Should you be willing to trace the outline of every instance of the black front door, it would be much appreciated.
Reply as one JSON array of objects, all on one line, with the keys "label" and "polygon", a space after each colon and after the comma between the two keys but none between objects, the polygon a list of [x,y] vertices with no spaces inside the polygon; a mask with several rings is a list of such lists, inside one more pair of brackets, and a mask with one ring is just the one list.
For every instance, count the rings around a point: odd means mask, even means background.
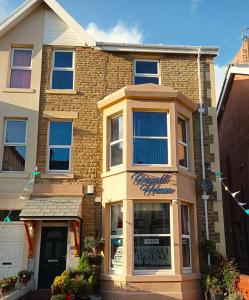
[{"label": "black front door", "polygon": [[41,237],[40,260],[39,264],[38,287],[40,289],[49,289],[54,280],[55,277],[59,275],[65,270],[66,266],[67,244],[67,239],[68,227],[43,227]]}]

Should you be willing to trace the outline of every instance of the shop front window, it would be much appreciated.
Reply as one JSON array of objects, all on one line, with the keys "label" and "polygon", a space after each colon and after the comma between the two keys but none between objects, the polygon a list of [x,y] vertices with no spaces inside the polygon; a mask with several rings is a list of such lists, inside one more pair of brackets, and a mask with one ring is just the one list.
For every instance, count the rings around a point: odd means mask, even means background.
[{"label": "shop front window", "polygon": [[167,117],[167,113],[163,112],[134,112],[133,115],[133,163],[136,164],[153,164],[151,165],[164,164],[162,165],[168,164],[168,138]]},{"label": "shop front window", "polygon": [[182,231],[182,243],[183,263],[183,267],[185,271],[191,271],[191,257],[190,238],[190,226],[189,221],[190,223],[189,212],[189,206],[187,205],[181,205],[181,211]]},{"label": "shop front window", "polygon": [[110,253],[110,268],[113,270],[117,270],[122,268],[123,264],[123,206],[120,204],[116,204],[111,206],[111,227],[110,248],[111,246]]},{"label": "shop front window", "polygon": [[136,203],[134,206],[134,270],[160,270],[171,269],[171,246],[170,223],[170,205],[166,203]]}]

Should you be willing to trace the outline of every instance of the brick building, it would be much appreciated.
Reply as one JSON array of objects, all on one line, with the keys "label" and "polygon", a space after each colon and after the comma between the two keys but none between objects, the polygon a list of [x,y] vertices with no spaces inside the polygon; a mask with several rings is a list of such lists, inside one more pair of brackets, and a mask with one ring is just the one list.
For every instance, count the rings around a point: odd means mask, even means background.
[{"label": "brick building", "polygon": [[[214,47],[176,46],[164,45],[137,45],[95,42],[68,14],[56,1],[48,0],[28,1],[0,26],[0,61],[6,60],[3,68],[6,78],[1,80],[0,107],[0,125],[3,144],[0,185],[2,220],[7,213],[6,204],[11,198],[13,211],[20,212],[20,218],[7,227],[13,231],[25,224],[28,240],[19,241],[23,247],[23,258],[19,256],[20,264],[15,270],[25,265],[34,271],[35,288],[48,288],[53,278],[65,268],[75,267],[79,258],[83,238],[103,235],[106,241],[103,255],[102,294],[105,299],[124,299],[128,296],[133,299],[185,298],[200,299],[200,280],[198,240],[210,237],[216,244],[217,250],[224,254],[225,248],[220,186],[211,171],[219,171],[219,161],[215,101],[213,60],[219,50]],[[28,129],[21,147],[28,147],[30,152],[25,155],[24,171],[7,159],[8,136],[14,138],[9,146],[18,147],[17,126],[21,120]],[[16,199],[36,165],[41,173],[36,179],[17,206]],[[213,182],[213,190],[202,190],[203,183]],[[26,34],[27,28],[35,27],[39,34]],[[13,75],[9,70],[16,69],[24,71]],[[16,181],[19,185],[8,185],[10,178]],[[1,272],[14,272],[9,267]],[[33,121],[30,111],[37,117]],[[8,245],[3,241],[7,254]]]}]

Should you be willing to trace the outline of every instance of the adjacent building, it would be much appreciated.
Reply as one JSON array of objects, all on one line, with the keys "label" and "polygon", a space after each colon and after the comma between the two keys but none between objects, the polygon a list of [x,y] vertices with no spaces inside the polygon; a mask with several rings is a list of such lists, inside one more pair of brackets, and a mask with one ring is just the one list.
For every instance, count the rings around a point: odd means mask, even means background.
[{"label": "adjacent building", "polygon": [[[249,70],[249,39],[245,38],[239,51],[231,63],[228,67],[218,105],[218,115],[219,137],[222,176],[225,184],[232,192],[240,192],[236,196],[237,201],[227,192],[224,189],[223,196],[225,228],[225,233],[227,248],[227,255],[235,259],[238,264],[242,274],[249,274],[249,218],[245,211],[249,208],[248,195],[249,197],[248,182],[248,125],[248,120],[249,116],[248,112]],[[241,206],[237,203],[244,204]]]},{"label": "adjacent building", "polygon": [[[221,253],[225,254],[224,226],[220,184],[212,173],[219,170],[219,158],[216,116],[213,61],[219,50],[215,47],[173,46],[167,45],[140,45],[96,42],[55,0],[33,0],[27,2],[0,25],[0,60],[3,67],[0,85],[0,118],[1,140],[0,205],[2,220],[11,211],[12,223],[4,223],[0,232],[1,251],[0,262],[1,276],[15,272],[21,268],[27,267],[34,271],[35,288],[42,289],[49,287],[54,277],[66,268],[72,268],[77,265],[84,238],[103,236],[105,240],[105,248],[103,253],[102,292],[104,299],[150,299],[173,298],[200,299],[200,265],[198,243],[202,238],[212,239]],[[12,244],[22,248],[22,256],[13,246],[13,253],[9,250]],[[33,172],[36,166],[41,174],[34,179]]]}]

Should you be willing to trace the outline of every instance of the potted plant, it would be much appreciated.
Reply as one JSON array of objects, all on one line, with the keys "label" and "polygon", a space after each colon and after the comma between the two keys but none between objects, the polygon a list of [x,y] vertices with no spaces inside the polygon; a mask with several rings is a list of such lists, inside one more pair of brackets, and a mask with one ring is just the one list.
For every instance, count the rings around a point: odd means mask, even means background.
[{"label": "potted plant", "polygon": [[17,277],[18,275],[18,279],[21,284],[28,285],[26,284],[30,281],[33,274],[33,272],[31,271],[25,270],[21,270],[23,271],[18,272]]},{"label": "potted plant", "polygon": [[0,283],[1,289],[4,294],[7,293],[8,293],[14,290],[18,279],[17,276],[10,276],[5,278],[4,278],[0,280]]}]

